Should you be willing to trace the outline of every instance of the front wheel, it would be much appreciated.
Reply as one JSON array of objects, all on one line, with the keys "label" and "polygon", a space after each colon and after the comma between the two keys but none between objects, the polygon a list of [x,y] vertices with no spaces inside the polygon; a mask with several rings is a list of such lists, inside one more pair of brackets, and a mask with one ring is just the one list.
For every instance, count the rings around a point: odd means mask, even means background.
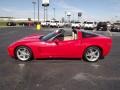
[{"label": "front wheel", "polygon": [[24,46],[22,46],[18,47],[15,51],[15,55],[17,59],[24,62],[27,61],[31,60],[32,56],[32,52],[30,48],[29,50],[29,48]]},{"label": "front wheel", "polygon": [[97,47],[91,47],[87,48],[83,56],[83,59],[89,62],[94,62],[98,61],[99,57],[100,59],[101,52],[99,48]]}]

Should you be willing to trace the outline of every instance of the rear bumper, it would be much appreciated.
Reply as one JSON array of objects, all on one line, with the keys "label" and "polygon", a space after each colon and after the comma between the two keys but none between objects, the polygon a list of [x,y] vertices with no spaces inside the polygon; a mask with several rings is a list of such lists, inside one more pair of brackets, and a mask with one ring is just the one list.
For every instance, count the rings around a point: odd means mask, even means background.
[{"label": "rear bumper", "polygon": [[112,40],[111,38],[108,44],[106,43],[105,47],[106,46],[105,48],[104,46],[104,49],[103,56],[107,56],[110,52],[112,47]]}]

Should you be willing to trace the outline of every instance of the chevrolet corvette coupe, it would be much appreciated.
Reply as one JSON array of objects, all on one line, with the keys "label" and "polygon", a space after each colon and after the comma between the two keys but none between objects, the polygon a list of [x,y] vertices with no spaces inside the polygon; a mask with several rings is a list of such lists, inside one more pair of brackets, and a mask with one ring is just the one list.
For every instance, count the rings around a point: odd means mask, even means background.
[{"label": "chevrolet corvette coupe", "polygon": [[82,30],[74,30],[72,31],[72,35],[70,36],[65,35],[65,30],[61,29],[57,30],[56,30],[46,35],[31,35],[24,38],[15,42],[12,44],[8,46],[8,54],[12,57],[18,60],[23,61],[29,61],[34,59],[38,59],[61,58],[79,58],[86,61],[91,62],[95,62],[99,60],[100,59],[102,59],[109,54],[112,45],[112,41],[110,37],[106,37],[101,35],[89,32]]}]

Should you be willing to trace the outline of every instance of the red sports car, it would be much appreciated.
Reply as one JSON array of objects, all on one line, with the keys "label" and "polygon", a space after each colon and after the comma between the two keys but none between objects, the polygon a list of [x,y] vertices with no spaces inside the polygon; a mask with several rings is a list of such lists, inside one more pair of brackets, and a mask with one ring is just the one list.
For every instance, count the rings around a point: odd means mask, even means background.
[{"label": "red sports car", "polygon": [[94,62],[99,60],[100,59],[104,58],[110,51],[112,45],[112,41],[111,38],[100,35],[93,33],[80,30],[73,30],[71,36],[65,36],[65,31],[62,29],[60,29],[46,35],[31,35],[20,40],[16,42],[15,42],[8,47],[8,52],[10,56],[22,61],[28,61],[33,59],[54,58],[79,58],[90,62]]}]

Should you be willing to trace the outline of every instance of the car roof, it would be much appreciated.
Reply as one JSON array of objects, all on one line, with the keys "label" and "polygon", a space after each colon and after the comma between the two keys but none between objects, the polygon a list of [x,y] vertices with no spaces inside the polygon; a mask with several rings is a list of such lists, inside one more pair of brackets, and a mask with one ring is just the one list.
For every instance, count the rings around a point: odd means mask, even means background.
[{"label": "car roof", "polygon": [[77,32],[89,33],[90,34],[99,35],[101,35],[93,32],[87,31],[86,31],[83,29],[78,29],[80,30],[76,29]]}]

